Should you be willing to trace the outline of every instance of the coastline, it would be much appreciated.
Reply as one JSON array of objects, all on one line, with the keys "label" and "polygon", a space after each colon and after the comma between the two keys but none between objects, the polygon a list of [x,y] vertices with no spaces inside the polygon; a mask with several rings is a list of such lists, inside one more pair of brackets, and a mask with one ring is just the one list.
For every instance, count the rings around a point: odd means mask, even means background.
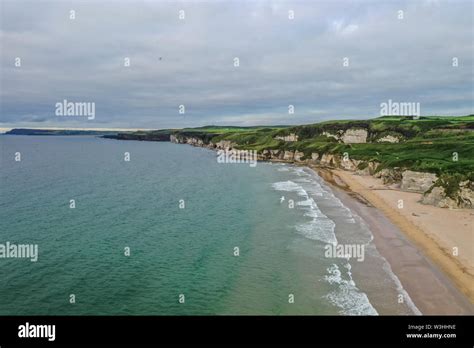
[{"label": "coastline", "polygon": [[[446,246],[440,246],[433,236],[427,235],[427,228],[433,227],[433,223],[423,226],[416,225],[405,216],[401,215],[396,204],[390,204],[373,191],[377,188],[373,186],[375,181],[380,191],[389,192],[389,190],[403,197],[404,201],[410,201],[410,205],[405,204],[405,211],[411,213],[414,207],[425,209],[433,209],[437,212],[443,211],[449,215],[461,211],[460,209],[452,210],[424,205],[412,199],[420,194],[401,191],[378,183],[378,179],[371,176],[364,177],[368,182],[357,180],[363,177],[354,173],[340,169],[283,159],[272,159],[258,161],[277,163],[286,163],[306,167],[316,172],[332,189],[334,194],[349,208],[360,216],[368,225],[374,236],[374,243],[381,256],[384,257],[413,303],[423,315],[474,315],[474,280],[472,268],[469,268],[469,262],[473,262],[472,257],[455,259],[448,254]],[[474,252],[468,248],[472,243],[473,231],[470,232],[471,242],[459,246],[460,252],[466,250]],[[453,216],[444,216],[448,227],[454,221]],[[189,144],[195,146],[216,150],[202,144]],[[474,215],[469,209],[462,209],[470,217]],[[423,215],[415,214],[418,219]]]},{"label": "coastline", "polygon": [[[350,172],[316,166],[307,166],[317,173],[333,189],[334,193],[347,206],[361,217],[369,226],[374,236],[374,242],[379,252],[387,261],[414,303],[423,314],[434,315],[446,315],[450,314],[463,315],[474,313],[474,296],[472,268],[470,266],[471,257],[455,259],[448,254],[446,243],[442,244],[440,239],[431,234],[427,234],[427,228],[431,224],[416,224],[408,218],[406,214],[412,214],[411,207],[418,205],[418,209],[426,210],[433,209],[443,211],[448,214],[442,214],[441,219],[447,219],[445,215],[451,215],[451,219],[457,219],[452,215],[457,211],[451,211],[441,208],[424,206],[412,199],[403,214],[398,211],[395,199],[395,204],[388,204],[387,192],[394,193],[405,201],[409,195],[414,196],[418,195],[397,190],[389,190],[385,187],[372,185],[378,180],[372,177],[362,177]],[[419,218],[423,215],[415,214],[412,218]],[[469,244],[462,246],[469,251]],[[433,216],[424,216],[425,221]],[[385,194],[381,195],[377,192],[383,190]],[[474,213],[463,211],[464,215]],[[460,248],[460,254],[465,250]]]},{"label": "coastline", "polygon": [[[283,159],[268,159],[261,162],[285,163],[310,169],[316,172],[323,182],[331,188],[334,195],[342,201],[344,205],[364,220],[372,233],[374,243],[379,253],[386,261],[417,309],[424,315],[474,315],[473,244],[474,232],[472,222],[474,218],[474,209],[457,209],[453,210],[424,205],[418,202],[421,194],[402,191],[392,186],[382,185],[381,180],[370,176],[362,176],[349,171],[310,163]],[[453,245],[459,246],[459,256],[455,258],[449,253]],[[397,201],[402,197],[405,209],[397,209]],[[214,151],[216,149],[201,144],[189,144]],[[466,226],[472,228],[466,234]],[[387,294],[377,293],[379,297]],[[456,232],[451,234],[446,232]]]},{"label": "coastline", "polygon": [[[332,188],[335,195],[348,207],[360,216],[368,225],[374,236],[374,242],[379,253],[384,257],[410,298],[423,315],[474,315],[474,280],[472,268],[469,268],[469,262],[473,262],[472,257],[454,259],[449,253],[446,246],[441,246],[438,239],[427,233],[427,229],[433,226],[433,223],[423,226],[415,224],[400,213],[395,200],[395,204],[390,204],[375,192],[374,181],[376,182],[378,190],[386,192],[391,190],[411,203],[404,211],[411,213],[413,208],[433,209],[437,212],[443,211],[449,215],[459,210],[453,210],[423,205],[412,198],[419,194],[401,191],[378,183],[376,178],[369,176],[365,176],[366,181],[359,180],[362,176],[341,169],[277,158],[258,161],[278,163],[286,163],[309,168],[314,171]],[[469,235],[472,242],[459,245],[459,249],[465,248],[472,253],[469,247],[472,243],[473,231]],[[215,151],[215,148],[211,148],[202,143],[187,143],[193,146],[202,147]],[[454,220],[452,215],[448,217],[444,213],[448,227]],[[473,217],[474,211],[465,213]],[[418,219],[423,215],[415,214]]]}]

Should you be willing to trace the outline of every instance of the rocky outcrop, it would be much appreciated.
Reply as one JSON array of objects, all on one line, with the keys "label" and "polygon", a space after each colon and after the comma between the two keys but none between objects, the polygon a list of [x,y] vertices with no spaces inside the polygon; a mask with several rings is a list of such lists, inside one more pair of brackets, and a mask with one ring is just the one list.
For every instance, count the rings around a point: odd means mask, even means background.
[{"label": "rocky outcrop", "polygon": [[329,133],[331,132],[324,132],[321,134],[329,138],[333,138],[337,140],[338,141],[342,140],[341,139],[342,132],[341,131],[335,134]]},{"label": "rocky outcrop", "polygon": [[270,150],[272,157],[272,158],[277,159],[283,159],[284,152],[279,150]]},{"label": "rocky outcrop", "polygon": [[356,174],[363,175],[373,175],[375,174],[380,163],[373,161],[365,162],[367,161],[361,161],[359,165],[357,167]]},{"label": "rocky outcrop", "polygon": [[298,162],[304,162],[303,158],[305,154],[303,152],[287,150],[286,151],[274,150],[265,149],[259,154],[259,158],[263,160],[275,160],[279,161]]},{"label": "rocky outcrop", "polygon": [[303,152],[295,151],[294,154],[294,160],[299,162],[302,161],[303,156],[304,158],[304,154]]},{"label": "rocky outcrop", "polygon": [[381,170],[380,170],[374,174],[374,177],[379,178],[382,180],[383,184],[390,185],[396,183],[400,183],[402,179],[402,171],[398,168],[385,168]]},{"label": "rocky outcrop", "polygon": [[269,160],[271,158],[271,154],[270,150],[265,149],[265,151],[264,149],[260,155],[259,153],[260,158],[263,160]]},{"label": "rocky outcrop", "polygon": [[461,182],[459,186],[460,188],[457,195],[458,201],[457,203],[462,207],[467,208],[474,208],[474,182],[466,180],[466,181]]},{"label": "rocky outcrop", "polygon": [[170,142],[172,142],[180,144],[189,144],[195,146],[202,146],[205,144],[204,143],[201,139],[193,137],[188,137],[176,136],[172,134],[170,136]]},{"label": "rocky outcrop", "polygon": [[283,158],[283,160],[289,161],[293,161],[294,157],[294,152],[290,151],[284,151]]},{"label": "rocky outcrop", "polygon": [[[380,163],[373,161],[367,161],[347,158],[338,154],[312,152],[306,159],[304,153],[296,150],[265,149],[258,154],[258,160],[266,160],[314,164],[347,170],[362,175],[371,175],[382,180],[383,184],[390,185],[400,183],[400,190],[422,193],[422,203],[444,208],[474,208],[474,183],[470,181],[465,181],[455,184],[455,188],[459,187],[454,193],[446,194],[446,184],[433,173],[418,172],[396,168],[386,168],[378,170]],[[231,150],[237,145],[230,141],[224,140],[214,143],[210,141],[206,143],[198,137],[170,134],[170,141],[176,143],[218,149]],[[349,130],[343,134],[337,135],[341,141],[353,141],[365,142],[368,134],[357,130]],[[453,191],[451,184],[449,192]],[[337,137],[333,134],[329,136]]]},{"label": "rocky outcrop", "polygon": [[465,180],[459,184],[459,189],[454,195],[454,197],[447,196],[445,188],[441,186],[436,186],[426,192],[423,196],[421,202],[425,204],[433,205],[438,207],[454,209],[459,208],[474,208],[474,182],[469,181]]},{"label": "rocky outcrop", "polygon": [[401,140],[398,137],[390,135],[387,135],[385,136],[378,139],[377,138],[377,142],[384,142],[393,143],[397,143]]},{"label": "rocky outcrop", "polygon": [[231,142],[231,141],[222,140],[220,141],[215,143],[214,146],[214,147],[218,149],[227,150],[231,149],[236,146],[236,144]]},{"label": "rocky outcrop", "polygon": [[420,202],[424,204],[432,205],[443,208],[452,208],[457,206],[455,200],[446,196],[445,189],[442,187],[435,187],[428,192],[424,194]]},{"label": "rocky outcrop", "polygon": [[360,163],[362,163],[362,161],[360,160],[351,159],[347,158],[348,159],[344,158],[340,162],[340,166],[344,169],[350,171],[356,171]]},{"label": "rocky outcrop", "polygon": [[345,131],[341,130],[338,131],[334,134],[326,131],[321,134],[335,139],[340,142],[348,144],[359,143],[366,143],[367,141],[368,133],[366,129],[349,128]]},{"label": "rocky outcrop", "polygon": [[342,141],[346,144],[359,143],[366,143],[367,141],[368,134],[367,130],[363,129],[347,129],[349,130],[345,131],[342,137]]},{"label": "rocky outcrop", "polygon": [[298,141],[298,136],[296,134],[292,133],[286,136],[276,136],[275,139],[282,140],[288,142],[293,142]]},{"label": "rocky outcrop", "polygon": [[195,138],[186,138],[186,144],[189,144],[195,146],[203,146],[204,144],[204,143],[201,139]]},{"label": "rocky outcrop", "polygon": [[436,182],[437,178],[436,174],[421,172],[416,172],[407,170],[402,173],[401,187],[400,185],[401,190],[407,191],[423,193],[429,190],[433,185]]},{"label": "rocky outcrop", "polygon": [[321,158],[319,161],[321,165],[333,167],[336,166],[336,160],[334,155],[332,154],[322,154]]},{"label": "rocky outcrop", "polygon": [[207,147],[213,149],[230,150],[234,148],[236,144],[230,141],[222,140],[213,144],[212,140],[207,143],[201,139],[197,137],[189,136],[178,135],[170,134],[170,142],[181,144],[187,144],[195,146],[203,147]]}]

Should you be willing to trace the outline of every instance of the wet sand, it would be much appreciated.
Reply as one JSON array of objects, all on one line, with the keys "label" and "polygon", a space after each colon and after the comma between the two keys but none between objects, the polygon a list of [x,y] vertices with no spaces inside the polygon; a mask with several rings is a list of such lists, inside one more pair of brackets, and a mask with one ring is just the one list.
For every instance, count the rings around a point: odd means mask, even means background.
[{"label": "wet sand", "polygon": [[[375,186],[374,177],[361,177],[349,172],[312,167],[324,180],[332,186],[334,193],[348,207],[360,216],[369,226],[374,236],[374,242],[379,252],[387,261],[409,295],[422,314],[431,315],[457,315],[474,314],[474,285],[471,264],[472,266],[472,237],[469,211],[464,211],[462,217],[444,209],[420,204],[412,193],[390,190],[385,187]],[[449,253],[449,243],[459,244],[460,255],[456,258]],[[467,232],[460,233],[461,237],[448,236],[454,228],[458,228],[462,225]],[[399,196],[404,200],[404,208],[401,213],[393,201],[398,202]],[[444,222],[433,230],[437,233],[430,231],[430,226],[439,225],[433,215]],[[422,222],[416,223],[408,217],[421,218]],[[430,214],[421,214],[430,210]],[[434,214],[441,209],[442,213]]]}]

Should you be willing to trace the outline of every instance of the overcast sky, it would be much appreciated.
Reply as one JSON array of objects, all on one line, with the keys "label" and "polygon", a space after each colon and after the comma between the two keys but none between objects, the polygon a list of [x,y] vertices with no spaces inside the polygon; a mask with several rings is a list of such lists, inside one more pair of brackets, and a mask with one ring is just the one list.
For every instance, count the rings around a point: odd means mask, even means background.
[{"label": "overcast sky", "polygon": [[[0,127],[90,127],[157,128],[197,126],[213,124],[223,125],[295,124],[316,122],[329,119],[376,117],[380,115],[380,104],[389,100],[397,102],[419,102],[422,115],[460,115],[473,113],[473,2],[469,0],[431,1],[196,1],[177,2],[163,1],[7,1],[1,0],[1,102]],[[85,117],[60,117],[55,115],[55,104],[65,99],[72,102],[95,102],[95,119],[89,120]],[[295,114],[288,114],[289,104],[295,106]],[[343,57],[349,57],[349,66],[343,67]],[[178,107],[185,104],[185,114],[179,114]],[[239,57],[240,66],[234,67],[234,57]],[[184,10],[185,20],[179,19],[179,10]],[[123,66],[127,57],[131,60],[129,67]],[[453,57],[458,59],[458,67],[453,67]],[[15,66],[17,56],[21,59],[21,66]],[[294,19],[289,19],[289,10],[294,11]],[[70,19],[71,10],[75,10],[75,19]]]}]

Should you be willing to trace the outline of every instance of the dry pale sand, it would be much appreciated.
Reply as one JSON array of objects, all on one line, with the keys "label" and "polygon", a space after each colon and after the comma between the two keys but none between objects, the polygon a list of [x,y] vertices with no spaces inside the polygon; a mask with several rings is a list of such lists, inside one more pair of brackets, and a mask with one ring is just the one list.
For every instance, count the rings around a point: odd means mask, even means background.
[{"label": "dry pale sand", "polygon": [[[473,226],[474,211],[466,209],[462,210],[450,210],[418,203],[421,194],[404,192],[386,187],[377,178],[356,175],[342,170],[328,170],[320,168],[313,168],[329,183],[333,185],[340,198],[366,221],[374,234],[374,241],[379,251],[387,260],[414,302],[423,314],[474,314],[473,242],[474,234]],[[458,247],[459,256],[453,256],[453,247]],[[403,209],[398,209],[399,199],[403,199]]]},{"label": "dry pale sand", "polygon": [[[428,236],[435,241],[438,247],[439,247],[456,262],[460,263],[460,267],[472,276],[474,273],[474,210],[470,209],[445,209],[419,203],[422,195],[420,193],[404,192],[397,189],[392,189],[382,184],[381,180],[370,176],[351,175],[351,178],[370,190],[384,201],[384,203],[395,209],[410,222],[421,230]],[[399,208],[398,204],[401,199],[404,207]],[[338,175],[344,175],[339,172]]]}]

